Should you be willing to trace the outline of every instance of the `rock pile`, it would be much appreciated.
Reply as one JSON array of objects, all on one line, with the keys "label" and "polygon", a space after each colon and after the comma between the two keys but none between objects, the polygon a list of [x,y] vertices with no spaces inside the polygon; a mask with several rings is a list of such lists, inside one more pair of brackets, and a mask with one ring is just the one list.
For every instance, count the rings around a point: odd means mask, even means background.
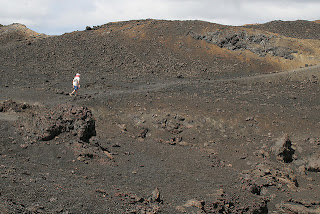
[{"label": "rock pile", "polygon": [[25,103],[21,104],[22,103],[17,103],[11,100],[8,100],[2,103],[0,103],[0,112],[8,112],[12,111],[15,112],[20,112],[28,108],[30,108],[30,106],[29,105]]},{"label": "rock pile", "polygon": [[55,107],[51,109],[45,109],[41,107],[37,106],[32,106],[25,104],[18,104],[12,101],[7,101],[0,105],[0,111],[8,111],[12,110],[16,112],[20,112],[28,108],[31,110],[25,113],[29,114],[22,119],[16,122],[19,130],[21,134],[27,138],[35,141],[39,140],[44,141],[48,141],[53,139],[57,136],[61,134],[66,132],[78,137],[80,141],[88,142],[91,137],[96,135],[95,125],[95,121],[91,112],[87,107],[82,107],[76,106],[69,104],[62,104]]},{"label": "rock pile", "polygon": [[131,210],[130,213],[160,213],[161,211],[161,207],[160,207],[163,202],[160,198],[160,192],[158,188],[155,188],[152,192],[150,197],[146,198],[138,196],[138,195],[131,193],[119,192],[115,193],[115,196],[120,198],[125,201],[128,201],[131,206]]},{"label": "rock pile", "polygon": [[230,196],[226,195],[222,189],[216,191],[216,192],[212,194],[216,199],[206,202],[202,200],[192,199],[188,200],[184,205],[175,207],[177,208],[175,209],[181,213],[258,213],[263,214],[268,213],[267,202],[264,198],[259,198],[253,199],[252,204],[248,205],[241,206],[236,202]]},{"label": "rock pile", "polygon": [[45,112],[36,119],[36,125],[39,129],[40,133],[39,134],[41,140],[50,140],[64,132],[70,132],[73,134],[78,136],[80,140],[87,142],[91,137],[96,135],[95,126],[95,121],[90,110],[86,107],[79,107],[75,106],[68,104],[70,105],[59,105],[52,110]]},{"label": "rock pile", "polygon": [[172,115],[168,114],[166,117],[159,119],[157,119],[154,123],[157,128],[160,128],[172,134],[177,134],[182,133],[185,129],[185,118],[181,116],[177,115]]},{"label": "rock pile", "polygon": [[[320,208],[314,208],[311,206],[316,205],[314,204],[309,204],[305,205],[304,203],[299,201],[300,202],[292,203],[290,200],[290,204],[288,201],[287,203],[283,202],[279,204],[277,204],[277,209],[282,213],[310,213],[319,214],[320,212]],[[311,207],[313,208],[309,208]]]}]

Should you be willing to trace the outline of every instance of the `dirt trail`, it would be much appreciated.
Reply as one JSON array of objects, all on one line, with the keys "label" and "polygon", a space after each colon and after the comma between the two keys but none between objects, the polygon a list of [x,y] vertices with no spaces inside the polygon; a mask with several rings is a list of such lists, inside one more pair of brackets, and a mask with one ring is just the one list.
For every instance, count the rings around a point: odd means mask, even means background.
[{"label": "dirt trail", "polygon": [[[225,82],[242,81],[247,83],[252,82],[259,82],[264,81],[268,82],[277,81],[284,78],[292,80],[302,81],[309,78],[320,78],[320,65],[310,67],[302,68],[282,72],[265,74],[261,74],[250,76],[245,76],[233,78],[221,78],[217,79],[205,80],[197,79],[199,80],[182,79],[170,80],[148,83],[147,84],[143,83],[128,89],[109,89],[103,92],[98,92],[99,94],[103,94],[103,96],[112,96],[124,94],[130,95],[129,94],[156,92],[157,91],[164,90],[164,91],[174,87],[181,86],[195,85],[206,84],[213,84],[219,82]],[[94,94],[93,90],[89,92],[86,94]]]},{"label": "dirt trail", "polygon": [[131,86],[125,86],[129,89],[110,89],[102,91],[97,92],[96,90],[84,89],[86,95],[93,95],[97,94],[108,97],[109,96],[115,96],[123,94],[126,95],[141,93],[155,92],[163,90],[164,91],[174,87],[181,86],[195,85],[206,84],[213,84],[219,82],[225,82],[242,81],[247,82],[274,81],[278,81],[282,78],[288,78],[292,80],[302,81],[306,79],[311,77],[315,77],[320,78],[320,65],[310,67],[302,68],[282,72],[265,74],[261,74],[250,76],[244,76],[233,78],[222,78],[207,80],[203,80],[199,79],[195,80],[189,79],[163,80],[159,80],[159,82],[154,81],[152,82],[138,84],[136,83]]}]

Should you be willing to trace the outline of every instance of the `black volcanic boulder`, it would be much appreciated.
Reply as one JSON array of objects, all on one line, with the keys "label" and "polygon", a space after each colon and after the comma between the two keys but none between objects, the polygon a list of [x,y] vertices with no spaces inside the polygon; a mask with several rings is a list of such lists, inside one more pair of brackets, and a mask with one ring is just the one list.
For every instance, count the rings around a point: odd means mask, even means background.
[{"label": "black volcanic boulder", "polygon": [[95,121],[90,110],[86,107],[81,107],[68,104],[61,104],[52,109],[47,110],[39,114],[39,116],[35,118],[35,124],[37,128],[37,138],[44,141],[52,140],[53,139],[60,134],[64,132],[69,132],[79,137],[79,139],[83,141],[88,142],[91,137],[96,135],[95,126]]},{"label": "black volcanic boulder", "polygon": [[271,149],[274,153],[275,154],[277,159],[280,160],[281,160],[286,163],[291,163],[293,160],[293,156],[295,152],[295,151],[292,147],[292,143],[287,134],[286,134],[280,139],[278,139],[274,146]]}]

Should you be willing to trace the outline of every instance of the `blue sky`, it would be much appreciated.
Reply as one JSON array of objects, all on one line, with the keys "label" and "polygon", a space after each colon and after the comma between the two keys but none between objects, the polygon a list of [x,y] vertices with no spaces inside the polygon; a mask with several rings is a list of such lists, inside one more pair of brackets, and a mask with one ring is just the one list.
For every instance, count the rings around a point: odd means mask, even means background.
[{"label": "blue sky", "polygon": [[320,0],[0,0],[0,24],[6,25],[14,23],[19,23],[24,24],[29,28],[38,32],[50,35],[57,35],[78,30],[84,30],[86,26],[95,26],[117,21],[126,21],[136,19],[146,19],[150,18],[155,19],[178,20],[200,20],[229,25],[239,25],[257,23],[263,23],[274,20],[279,20],[288,21],[301,19],[311,21],[320,19]]}]

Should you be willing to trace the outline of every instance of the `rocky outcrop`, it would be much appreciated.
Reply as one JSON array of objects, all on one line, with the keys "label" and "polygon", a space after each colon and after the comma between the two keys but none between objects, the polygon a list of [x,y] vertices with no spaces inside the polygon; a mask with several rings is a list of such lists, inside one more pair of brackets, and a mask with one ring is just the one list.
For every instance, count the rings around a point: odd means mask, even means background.
[{"label": "rocky outcrop", "polygon": [[307,158],[306,163],[306,170],[314,172],[320,172],[320,155],[319,153],[315,153],[313,154],[309,157]]},{"label": "rocky outcrop", "polygon": [[295,57],[291,54],[297,52],[287,47],[276,46],[274,42],[273,43],[274,36],[270,36],[262,34],[258,34],[252,35],[245,31],[233,32],[222,31],[208,32],[204,35],[191,31],[187,34],[195,39],[199,40],[203,40],[209,43],[214,44],[222,48],[226,48],[233,51],[240,50],[248,50],[260,56],[260,57],[264,57],[268,54],[275,56],[281,57],[292,60]]},{"label": "rocky outcrop", "polygon": [[28,108],[30,108],[30,106],[28,104],[24,103],[17,103],[11,100],[8,100],[2,103],[0,103],[0,112],[9,112],[11,111],[16,112],[20,112]]},{"label": "rocky outcrop", "polygon": [[91,137],[96,135],[95,124],[95,120],[90,110],[86,107],[76,106],[69,104],[61,104],[53,108],[48,109],[43,107],[38,106],[34,106],[26,104],[20,104],[13,101],[6,101],[0,105],[0,112],[12,111],[17,112],[21,112],[22,116],[16,123],[17,128],[20,133],[27,139],[34,141],[40,140],[41,141],[48,141],[53,139],[59,135],[63,133],[70,133],[70,134],[78,137],[80,141],[88,142]]},{"label": "rocky outcrop", "polygon": [[272,150],[276,156],[278,160],[281,160],[286,163],[291,163],[293,160],[293,156],[295,152],[295,151],[292,147],[292,143],[287,134],[282,137],[282,138],[278,140],[272,148]]},{"label": "rocky outcrop", "polygon": [[160,198],[160,193],[158,188],[157,188],[150,194],[152,195],[148,198],[142,197],[132,193],[124,192],[119,192],[115,193],[115,197],[121,198],[121,200],[126,201],[130,204],[131,204],[131,212],[129,213],[160,213],[163,202]]},{"label": "rocky outcrop", "polygon": [[186,128],[184,123],[185,119],[184,117],[177,115],[173,115],[167,114],[166,117],[159,119],[155,121],[154,122],[155,127],[163,129],[172,134],[178,134],[183,132]]},{"label": "rocky outcrop", "polygon": [[41,114],[39,118],[36,118],[36,125],[39,129],[38,137],[42,140],[50,140],[64,132],[70,132],[73,134],[78,136],[80,140],[87,142],[91,137],[96,135],[95,126],[95,120],[93,119],[91,111],[86,107],[79,107],[71,105],[59,105],[53,109],[48,111]]},{"label": "rocky outcrop", "polygon": [[277,209],[282,213],[302,213],[319,214],[320,212],[320,208],[310,208],[310,205],[305,205],[301,202],[299,200],[299,203],[281,203],[276,205]]}]

